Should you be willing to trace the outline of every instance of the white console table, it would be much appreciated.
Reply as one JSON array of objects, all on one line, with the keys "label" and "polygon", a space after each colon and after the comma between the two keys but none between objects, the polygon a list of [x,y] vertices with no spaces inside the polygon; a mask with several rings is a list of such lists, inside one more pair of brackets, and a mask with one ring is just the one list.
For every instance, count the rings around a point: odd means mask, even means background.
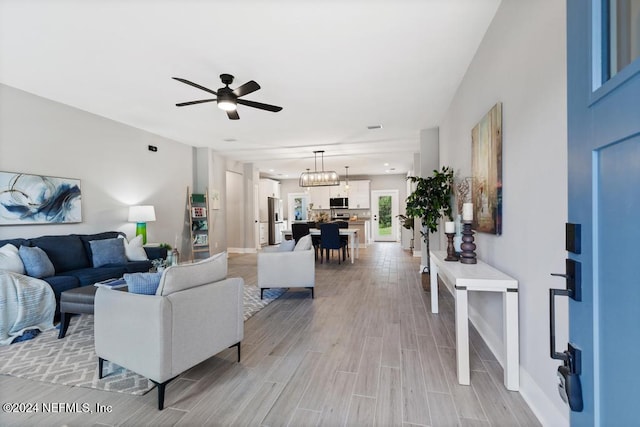
[{"label": "white console table", "polygon": [[431,292],[431,313],[438,313],[438,275],[455,297],[455,319],[456,341],[457,373],[459,384],[470,385],[469,347],[468,308],[468,291],[478,291],[501,292],[503,297],[504,386],[509,390],[519,391],[519,337],[518,314],[518,281],[483,262],[478,259],[477,264],[466,264],[444,261],[447,255],[445,251],[430,251],[430,258],[431,272],[430,276]]}]

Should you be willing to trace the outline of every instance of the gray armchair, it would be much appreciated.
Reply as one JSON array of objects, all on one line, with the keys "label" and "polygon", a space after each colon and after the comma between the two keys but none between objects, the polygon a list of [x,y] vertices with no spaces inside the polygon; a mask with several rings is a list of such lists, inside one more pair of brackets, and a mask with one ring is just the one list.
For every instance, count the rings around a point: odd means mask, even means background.
[{"label": "gray armchair", "polygon": [[148,378],[158,385],[158,408],[163,410],[165,385],[178,375],[227,348],[237,346],[239,362],[240,360],[240,343],[243,338],[243,278],[227,278],[227,261],[226,252],[197,263],[169,267],[164,271],[156,295],[143,295],[102,288],[97,289],[95,300],[95,350],[99,360],[99,378],[103,376],[103,361],[107,360]]}]

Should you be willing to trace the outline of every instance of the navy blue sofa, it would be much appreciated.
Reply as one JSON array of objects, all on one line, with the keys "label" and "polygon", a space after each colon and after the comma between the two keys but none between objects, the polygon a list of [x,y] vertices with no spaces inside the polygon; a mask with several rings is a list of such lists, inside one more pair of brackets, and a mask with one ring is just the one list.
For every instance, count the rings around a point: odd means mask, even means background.
[{"label": "navy blue sofa", "polygon": [[[55,276],[43,278],[53,289],[56,299],[56,313],[59,313],[60,294],[67,290],[82,286],[92,285],[103,280],[122,277],[124,273],[147,272],[152,266],[151,261],[133,261],[122,264],[111,264],[97,268],[93,267],[90,241],[114,238],[124,234],[119,232],[111,231],[96,234],[84,235],[77,234],[48,236],[26,239],[16,239],[0,240],[0,248],[9,242],[17,247],[24,246],[39,247],[47,254],[55,269]],[[166,258],[167,253],[166,249],[157,247],[150,248],[144,247],[149,259]]]}]

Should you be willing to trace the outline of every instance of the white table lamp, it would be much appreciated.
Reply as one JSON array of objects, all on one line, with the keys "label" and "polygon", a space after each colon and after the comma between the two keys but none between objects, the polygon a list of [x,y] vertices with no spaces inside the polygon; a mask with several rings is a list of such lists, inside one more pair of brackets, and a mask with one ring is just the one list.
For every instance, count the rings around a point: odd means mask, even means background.
[{"label": "white table lamp", "polygon": [[128,221],[137,223],[136,228],[136,236],[141,235],[143,240],[143,244],[147,243],[146,221],[147,222],[155,221],[156,219],[154,206],[150,205],[138,205],[136,206],[130,206],[129,210]]}]

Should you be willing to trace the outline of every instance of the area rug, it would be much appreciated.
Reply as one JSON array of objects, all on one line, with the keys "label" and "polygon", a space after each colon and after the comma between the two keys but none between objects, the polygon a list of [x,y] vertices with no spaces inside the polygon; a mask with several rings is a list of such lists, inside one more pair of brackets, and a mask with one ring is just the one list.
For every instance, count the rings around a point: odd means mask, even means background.
[{"label": "area rug", "polygon": [[[58,340],[58,328],[44,331],[32,340],[0,347],[0,374],[57,384],[90,388],[134,395],[144,395],[155,386],[151,381],[137,374],[105,361],[103,380],[97,377],[97,357],[94,350],[93,323],[93,316],[84,314],[72,319],[65,338]],[[260,290],[254,285],[244,283],[244,319],[246,320],[284,293],[287,289],[276,289],[265,291],[263,300],[260,299]]]}]

